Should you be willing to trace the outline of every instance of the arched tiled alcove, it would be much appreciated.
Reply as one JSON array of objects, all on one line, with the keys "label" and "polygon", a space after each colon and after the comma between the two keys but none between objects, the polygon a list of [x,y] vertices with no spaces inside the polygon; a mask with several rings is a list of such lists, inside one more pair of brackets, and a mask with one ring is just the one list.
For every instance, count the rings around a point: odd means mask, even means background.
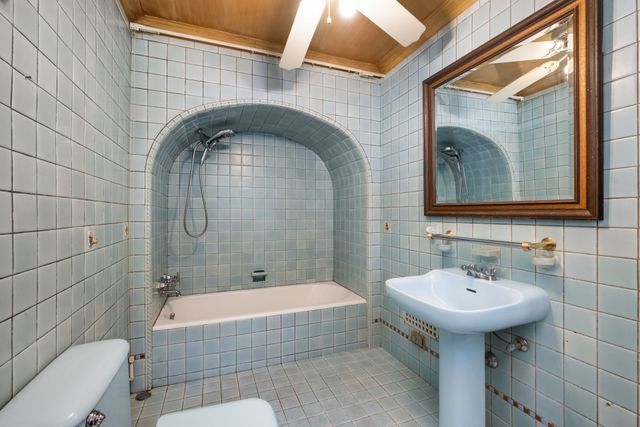
[{"label": "arched tiled alcove", "polygon": [[317,154],[327,167],[333,184],[333,273],[335,281],[368,299],[371,291],[367,275],[368,249],[367,224],[372,182],[370,166],[364,151],[354,135],[335,121],[308,110],[296,106],[271,102],[238,101],[216,103],[200,106],[178,115],[162,129],[152,143],[145,167],[144,281],[145,285],[145,317],[146,389],[151,387],[151,329],[163,302],[152,290],[152,285],[159,276],[167,272],[167,223],[168,177],[174,162],[182,152],[194,143],[198,127],[210,134],[225,128],[232,128],[238,133],[262,133],[271,134],[291,140],[308,148]]}]

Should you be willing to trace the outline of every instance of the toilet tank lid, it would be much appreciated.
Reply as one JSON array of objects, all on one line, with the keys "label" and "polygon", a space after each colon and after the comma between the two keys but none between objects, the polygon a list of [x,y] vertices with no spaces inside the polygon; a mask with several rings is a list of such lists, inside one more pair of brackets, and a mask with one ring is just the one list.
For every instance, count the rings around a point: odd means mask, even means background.
[{"label": "toilet tank lid", "polygon": [[102,397],[124,361],[128,358],[129,344],[122,339],[114,339],[73,346],[60,355],[18,393],[0,412],[0,426],[29,427],[75,426],[85,421],[86,417]]}]

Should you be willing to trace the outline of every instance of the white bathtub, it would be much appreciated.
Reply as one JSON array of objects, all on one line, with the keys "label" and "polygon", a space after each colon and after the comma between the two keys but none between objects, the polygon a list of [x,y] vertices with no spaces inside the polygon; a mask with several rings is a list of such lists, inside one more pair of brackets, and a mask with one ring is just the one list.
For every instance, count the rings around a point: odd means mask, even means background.
[{"label": "white bathtub", "polygon": [[[365,299],[334,282],[320,282],[308,284],[273,287],[245,290],[193,295],[168,298],[153,327],[154,331],[203,325],[299,312],[367,303]],[[171,312],[175,314],[174,320],[169,319]]]}]

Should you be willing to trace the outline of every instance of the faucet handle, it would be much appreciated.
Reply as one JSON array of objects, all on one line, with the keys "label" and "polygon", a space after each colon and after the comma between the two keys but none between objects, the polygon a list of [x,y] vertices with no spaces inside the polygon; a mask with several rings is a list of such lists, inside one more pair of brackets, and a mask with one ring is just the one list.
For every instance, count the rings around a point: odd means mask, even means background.
[{"label": "faucet handle", "polygon": [[490,267],[484,268],[483,267],[482,272],[486,277],[487,275],[488,280],[496,280],[496,275],[497,271],[495,267],[491,266]]},{"label": "faucet handle", "polygon": [[469,276],[474,276],[478,273],[476,273],[477,266],[474,264],[468,263],[470,264],[463,264],[460,266],[461,270],[465,271],[468,277]]}]

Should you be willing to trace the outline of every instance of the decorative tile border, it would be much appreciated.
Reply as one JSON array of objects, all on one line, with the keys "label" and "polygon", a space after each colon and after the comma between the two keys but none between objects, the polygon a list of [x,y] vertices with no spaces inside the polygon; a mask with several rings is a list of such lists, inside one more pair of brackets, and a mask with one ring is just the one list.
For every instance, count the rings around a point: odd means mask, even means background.
[{"label": "decorative tile border", "polygon": [[[490,384],[485,384],[485,388],[492,393],[519,410],[532,418],[537,422],[547,427],[557,427],[557,424],[550,421],[540,415],[535,413],[535,411],[529,408],[505,394]],[[380,318],[375,318],[372,323],[379,323],[387,327],[394,332],[406,339],[409,340],[409,335],[395,326],[385,320]],[[425,347],[424,350],[435,357],[439,359],[439,353],[429,347]]]},{"label": "decorative tile border", "polygon": [[[397,333],[408,340],[409,340],[409,335],[404,332],[398,328],[391,324],[385,320],[380,318],[373,319],[373,323],[380,323]],[[433,356],[437,358],[439,358],[439,353],[436,351],[428,347],[425,347],[424,350]]]},{"label": "decorative tile border", "polygon": [[537,421],[537,422],[542,424],[548,427],[557,427],[557,425],[541,416],[531,409],[525,406],[521,403],[515,400],[489,384],[485,384],[485,388],[492,393],[519,410]]}]

